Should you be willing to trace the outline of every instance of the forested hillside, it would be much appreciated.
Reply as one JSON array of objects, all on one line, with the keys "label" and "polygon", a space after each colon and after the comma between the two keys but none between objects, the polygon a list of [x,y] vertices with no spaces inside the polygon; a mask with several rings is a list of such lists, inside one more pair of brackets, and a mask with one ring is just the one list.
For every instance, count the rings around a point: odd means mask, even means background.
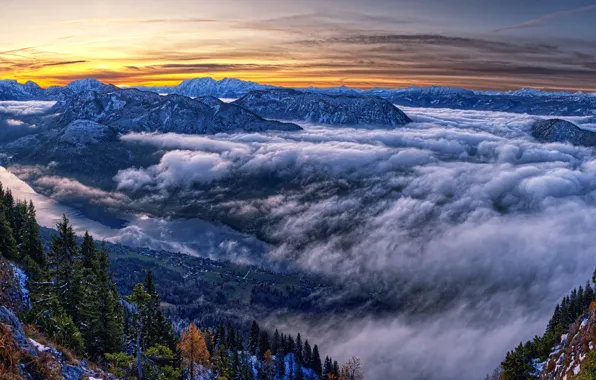
[{"label": "forested hillside", "polygon": [[[342,366],[331,358],[321,359],[318,345],[302,339],[300,334],[295,336],[261,328],[254,320],[248,334],[228,320],[220,320],[216,327],[204,328],[195,324],[191,315],[184,326],[176,331],[167,317],[151,271],[147,271],[142,282],[137,283],[126,296],[119,294],[110,266],[109,254],[103,245],[98,245],[88,233],[79,240],[66,217],[59,223],[48,249],[44,248],[33,204],[15,200],[11,192],[0,185],[0,305],[0,336],[0,378],[15,379],[68,379],[92,377],[138,379],[342,379],[362,379],[361,362],[355,357]],[[82,369],[74,374],[67,372],[77,368]]]},{"label": "forested hillside", "polygon": [[[596,351],[593,351],[596,340],[596,325],[592,326],[591,322],[596,316],[596,295],[593,287],[588,280],[585,285],[574,289],[557,304],[543,335],[534,337],[534,339],[525,343],[521,342],[515,349],[507,353],[506,358],[492,376],[487,376],[487,379],[496,380],[556,379],[560,378],[586,380],[596,379]],[[580,338],[575,351],[570,344],[576,337]],[[596,284],[596,270],[591,281]],[[582,335],[582,329],[588,330]]]}]

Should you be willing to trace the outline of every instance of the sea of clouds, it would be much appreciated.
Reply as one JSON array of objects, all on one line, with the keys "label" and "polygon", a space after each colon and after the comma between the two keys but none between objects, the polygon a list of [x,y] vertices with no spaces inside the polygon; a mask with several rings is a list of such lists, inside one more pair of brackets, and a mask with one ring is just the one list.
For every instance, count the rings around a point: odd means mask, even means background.
[{"label": "sea of clouds", "polygon": [[[299,133],[199,136],[132,134],[122,137],[127,141],[153,145],[167,151],[157,166],[122,170],[115,178],[119,191],[127,193],[146,192],[166,198],[186,192],[211,198],[213,207],[247,220],[262,220],[258,231],[275,244],[270,254],[274,259],[290,261],[311,272],[332,276],[374,297],[404,304],[404,313],[394,317],[335,316],[314,323],[303,319],[286,321],[290,327],[308,329],[312,336],[325,337],[324,350],[343,358],[353,353],[363,358],[370,378],[388,378],[399,373],[402,378],[457,379],[479,378],[492,370],[519,341],[541,333],[556,301],[570,289],[589,279],[596,262],[594,257],[596,214],[596,156],[593,149],[560,144],[539,144],[529,135],[534,116],[492,112],[416,109],[404,109],[415,122],[403,128],[391,130],[328,127],[308,125]],[[247,188],[241,199],[213,196],[227,193],[230,187]],[[583,118],[572,118],[581,125]],[[262,188],[251,192],[260,182]]]},{"label": "sea of clouds", "polygon": [[[130,144],[149,144],[164,152],[157,166],[124,168],[114,178],[114,193],[106,198],[112,207],[123,201],[140,209],[157,204],[207,204],[212,215],[233,219],[238,226],[272,244],[267,254],[271,262],[288,262],[310,272],[334,278],[348,289],[369,294],[371,298],[402,306],[396,315],[351,315],[322,317],[315,322],[305,317],[270,321],[291,330],[304,331],[322,346],[322,351],[343,360],[354,354],[364,359],[367,378],[440,379],[478,379],[489,373],[518,342],[542,333],[556,302],[571,289],[589,279],[596,264],[596,233],[596,153],[590,148],[538,143],[529,134],[536,116],[493,112],[403,108],[414,122],[400,129],[362,129],[305,125],[301,132],[199,136],[168,134],[128,134],[121,138]],[[36,179],[57,194],[66,191],[58,178]],[[177,236],[182,245],[192,241],[193,227],[187,228],[185,237]],[[590,118],[567,118],[580,124],[589,122]]]}]

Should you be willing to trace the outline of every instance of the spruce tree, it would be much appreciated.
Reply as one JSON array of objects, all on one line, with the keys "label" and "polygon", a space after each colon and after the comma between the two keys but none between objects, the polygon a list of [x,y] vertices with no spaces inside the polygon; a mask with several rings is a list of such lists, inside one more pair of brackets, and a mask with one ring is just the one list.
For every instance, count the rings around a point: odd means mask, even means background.
[{"label": "spruce tree", "polygon": [[279,350],[281,342],[280,341],[280,335],[278,330],[276,329],[273,336],[271,343],[271,352],[277,355],[277,353]]},{"label": "spruce tree", "polygon": [[332,359],[331,359],[327,356],[326,355],[322,372],[322,378],[326,380],[328,379],[329,375],[333,375],[334,373],[333,364]]},{"label": "spruce tree", "polygon": [[259,347],[260,328],[256,320],[253,320],[251,327],[248,343],[248,348],[249,352],[253,355],[257,355],[257,354]]},{"label": "spruce tree", "polygon": [[143,343],[144,347],[148,348],[157,344],[161,344],[168,347],[173,351],[176,349],[176,338],[175,333],[171,324],[163,314],[160,309],[161,299],[157,292],[156,287],[153,281],[152,272],[148,271],[147,273],[144,287],[146,291],[150,296],[150,299],[144,311],[145,329],[143,335]]},{"label": "spruce tree", "polygon": [[24,229],[23,240],[21,248],[21,253],[23,257],[28,257],[34,261],[38,265],[40,269],[44,270],[47,266],[47,260],[46,255],[43,249],[43,245],[40,236],[39,226],[36,219],[36,212],[33,203],[29,202],[27,209],[27,217]]},{"label": "spruce tree", "polygon": [[6,214],[8,213],[8,209],[5,207],[4,209],[0,209],[0,254],[10,260],[18,260],[18,255],[17,246],[10,223],[7,219]]},{"label": "spruce tree", "polygon": [[259,345],[257,357],[262,358],[266,351],[270,350],[270,345],[269,336],[266,330],[261,330],[259,338]]},{"label": "spruce tree", "polygon": [[594,298],[594,291],[588,280],[586,283],[584,294],[584,309],[587,309]]},{"label": "spruce tree", "polygon": [[313,368],[311,367],[312,363],[312,349],[307,339],[304,344],[304,347],[302,353],[303,365],[308,368]]},{"label": "spruce tree", "polygon": [[114,353],[120,351],[122,347],[123,325],[123,319],[122,308],[116,286],[112,279],[109,269],[108,253],[104,250],[93,253],[97,258],[95,265],[95,271],[88,276],[93,281],[87,284],[86,319],[86,328],[82,329],[87,345],[89,353],[94,357],[102,357],[107,353]]},{"label": "spruce tree", "polygon": [[97,257],[97,249],[95,243],[93,239],[87,231],[85,233],[81,247],[80,252],[82,262],[85,269],[85,274],[88,276],[93,276],[93,274],[97,272],[97,264],[98,266]]},{"label": "spruce tree", "polygon": [[296,344],[294,350],[294,355],[295,353],[297,363],[301,364],[305,364],[304,363],[302,355],[303,351],[303,346],[300,333],[298,333],[296,339]]},{"label": "spruce tree", "polygon": [[312,355],[310,367],[315,373],[319,377],[321,377],[322,371],[322,365],[319,350],[317,345],[315,343],[312,353]]},{"label": "spruce tree", "polygon": [[72,301],[75,301],[71,290],[73,286],[77,287],[77,284],[71,282],[73,271],[77,269],[74,265],[78,255],[78,248],[76,242],[76,236],[65,215],[64,214],[62,221],[57,224],[58,235],[53,238],[51,255],[56,269],[55,278],[55,290],[60,303],[69,314],[80,306]]}]

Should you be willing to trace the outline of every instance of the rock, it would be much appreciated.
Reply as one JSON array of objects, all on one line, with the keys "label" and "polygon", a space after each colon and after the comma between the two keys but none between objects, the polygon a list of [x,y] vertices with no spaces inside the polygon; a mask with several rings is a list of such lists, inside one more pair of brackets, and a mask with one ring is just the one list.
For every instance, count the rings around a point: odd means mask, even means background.
[{"label": "rock", "polygon": [[596,146],[596,132],[585,130],[570,122],[559,119],[548,119],[546,120],[540,120],[534,123],[531,130],[532,136],[542,142],[567,142],[574,145],[585,146]]},{"label": "rock", "polygon": [[117,133],[113,128],[88,120],[76,120],[71,123],[62,131],[58,141],[62,143],[66,143],[77,146],[86,146],[108,141],[114,139]]},{"label": "rock", "polygon": [[29,343],[24,331],[22,325],[20,321],[12,311],[4,306],[0,306],[0,323],[3,323],[7,325],[11,328],[14,338],[22,349],[29,351],[33,355],[35,355],[35,350]]},{"label": "rock", "polygon": [[265,91],[254,91],[239,99],[233,103],[254,112],[263,118],[295,121],[300,120],[315,123],[335,125],[349,125],[354,126],[361,125],[398,127],[411,121],[404,113],[388,101],[375,96],[333,95],[318,93],[311,93],[288,89],[277,89]]}]

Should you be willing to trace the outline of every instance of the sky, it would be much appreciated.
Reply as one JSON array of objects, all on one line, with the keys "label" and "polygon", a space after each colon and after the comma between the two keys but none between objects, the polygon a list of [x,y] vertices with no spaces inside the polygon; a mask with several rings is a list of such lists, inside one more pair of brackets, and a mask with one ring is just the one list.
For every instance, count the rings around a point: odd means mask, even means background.
[{"label": "sky", "polygon": [[596,0],[590,0],[300,0],[172,0],[168,1],[140,0],[0,0],[0,79],[33,80],[43,86],[62,85],[76,79],[91,77],[119,85],[174,85],[185,79],[208,76],[215,78],[234,77],[269,84],[302,87],[313,85],[324,87],[343,85],[362,88],[440,85],[484,89],[513,89],[527,87],[550,89],[596,91]]}]

